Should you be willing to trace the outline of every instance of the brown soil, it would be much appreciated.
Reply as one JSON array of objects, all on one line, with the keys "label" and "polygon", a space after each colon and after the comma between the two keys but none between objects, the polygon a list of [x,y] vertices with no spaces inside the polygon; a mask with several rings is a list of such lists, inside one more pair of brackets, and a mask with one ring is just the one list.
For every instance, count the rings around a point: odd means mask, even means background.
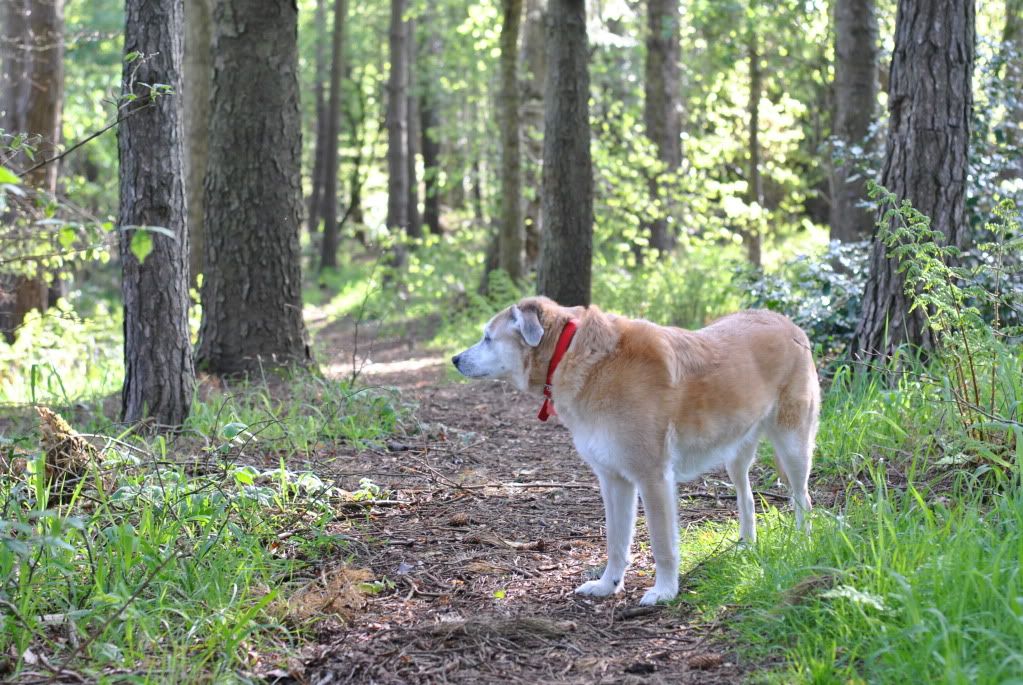
[{"label": "brown soil", "polygon": [[[385,586],[343,621],[326,619],[319,625],[317,639],[289,672],[295,680],[313,683],[710,683],[740,681],[748,669],[727,645],[719,626],[709,626],[690,615],[685,606],[640,608],[637,602],[654,577],[641,519],[625,592],[609,600],[577,597],[572,591],[603,563],[603,509],[595,479],[575,453],[567,430],[554,419],[544,425],[535,419],[539,402],[498,383],[459,383],[449,377],[446,357],[417,343],[424,330],[365,344],[373,362],[362,367],[363,382],[399,387],[404,400],[415,403],[422,431],[374,450],[342,450],[321,460],[316,470],[352,489],[365,477],[389,491],[384,502],[367,508],[366,514],[338,523],[338,532],[353,539],[348,567],[369,569]],[[730,492],[719,487],[720,500],[703,483],[695,483],[680,493],[697,495],[681,505],[682,525],[735,515]],[[332,372],[343,376],[351,372],[352,327],[340,325],[321,332],[319,342],[337,361]]]}]

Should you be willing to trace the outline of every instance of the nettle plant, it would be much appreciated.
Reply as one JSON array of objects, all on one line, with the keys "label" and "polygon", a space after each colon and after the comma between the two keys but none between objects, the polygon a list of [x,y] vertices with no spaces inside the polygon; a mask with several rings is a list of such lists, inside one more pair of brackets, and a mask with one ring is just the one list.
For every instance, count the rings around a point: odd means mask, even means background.
[{"label": "nettle plant", "polygon": [[964,449],[994,465],[1011,468],[1006,457],[1023,449],[1023,423],[1019,422],[1023,393],[1023,371],[1017,345],[1023,332],[1020,316],[1023,311],[1023,267],[1018,256],[1023,248],[1018,209],[1009,201],[998,202],[993,208],[994,220],[986,225],[982,234],[986,239],[968,254],[944,242],[944,234],[931,228],[931,219],[881,186],[871,182],[869,192],[882,208],[877,234],[898,262],[912,310],[923,311],[935,341],[934,357],[943,376],[935,379],[950,394],[965,442]]}]

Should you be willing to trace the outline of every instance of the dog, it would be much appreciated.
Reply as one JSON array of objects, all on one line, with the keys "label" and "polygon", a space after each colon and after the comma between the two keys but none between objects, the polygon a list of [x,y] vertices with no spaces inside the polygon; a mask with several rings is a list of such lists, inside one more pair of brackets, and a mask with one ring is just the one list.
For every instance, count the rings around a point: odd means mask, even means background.
[{"label": "dog", "polygon": [[692,480],[723,465],[736,489],[740,543],[752,544],[756,537],[754,501],[748,475],[762,435],[773,443],[778,472],[790,489],[797,528],[803,529],[811,504],[808,485],[820,409],[819,383],[807,335],[781,314],[763,310],[743,311],[720,318],[701,330],[691,331],[605,313],[596,307],[564,307],[545,297],[528,297],[498,313],[486,325],[481,340],[451,360],[464,377],[507,380],[520,390],[544,396],[540,420],[555,412],[571,433],[575,447],[599,480],[606,518],[607,564],[600,578],[581,584],[577,594],[604,598],[622,590],[634,531],[638,494],[644,506],[656,568],[655,584],[641,599],[642,606],[668,601],[677,596],[679,559],[676,482]]}]

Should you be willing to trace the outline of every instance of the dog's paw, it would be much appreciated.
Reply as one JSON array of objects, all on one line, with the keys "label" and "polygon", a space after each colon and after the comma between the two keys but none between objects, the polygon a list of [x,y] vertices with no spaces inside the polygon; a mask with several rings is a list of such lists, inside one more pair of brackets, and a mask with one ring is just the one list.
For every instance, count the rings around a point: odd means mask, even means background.
[{"label": "dog's paw", "polygon": [[621,590],[623,585],[621,581],[617,583],[601,578],[602,579],[588,581],[576,588],[575,593],[583,596],[600,597],[604,597],[609,596]]},{"label": "dog's paw", "polygon": [[677,589],[672,589],[658,588],[656,585],[646,592],[640,602],[640,606],[648,606],[672,600],[677,594]]}]

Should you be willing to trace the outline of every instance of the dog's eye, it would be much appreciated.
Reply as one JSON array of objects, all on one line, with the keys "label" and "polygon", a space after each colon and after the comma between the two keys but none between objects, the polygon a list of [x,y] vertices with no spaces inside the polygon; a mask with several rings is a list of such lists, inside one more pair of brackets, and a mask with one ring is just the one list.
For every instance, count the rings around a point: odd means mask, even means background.
[{"label": "dog's eye", "polygon": [[491,341],[491,337],[489,333],[485,333],[484,338],[484,343],[490,343]]}]

